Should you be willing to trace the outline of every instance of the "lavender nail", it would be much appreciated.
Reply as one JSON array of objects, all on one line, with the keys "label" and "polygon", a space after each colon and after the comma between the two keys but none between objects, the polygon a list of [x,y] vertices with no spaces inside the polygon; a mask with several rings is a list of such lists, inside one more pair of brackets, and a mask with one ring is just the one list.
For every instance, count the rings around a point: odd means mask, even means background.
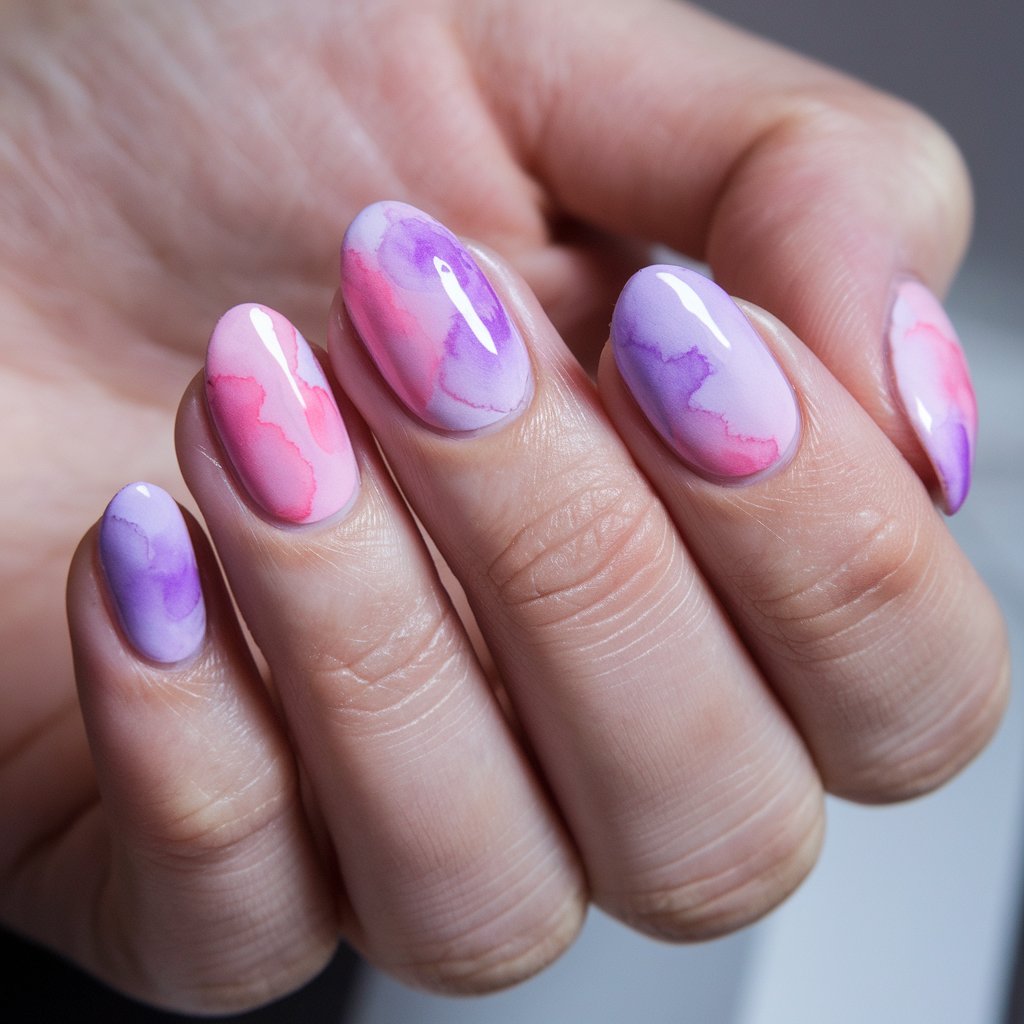
[{"label": "lavender nail", "polygon": [[796,396],[775,358],[739,308],[721,288],[695,272],[671,265],[655,265],[641,270],[627,282],[614,311],[611,333],[613,352],[620,373],[647,418],[673,450],[702,475],[715,482],[731,482],[766,473],[781,466],[794,453],[801,428]]},{"label": "lavender nail", "polygon": [[156,662],[175,663],[195,654],[205,637],[206,618],[197,565],[189,534],[177,503],[164,490],[152,484],[139,482],[126,486],[116,494],[107,507],[101,523],[99,543],[100,558],[124,631],[134,647],[144,656]]}]

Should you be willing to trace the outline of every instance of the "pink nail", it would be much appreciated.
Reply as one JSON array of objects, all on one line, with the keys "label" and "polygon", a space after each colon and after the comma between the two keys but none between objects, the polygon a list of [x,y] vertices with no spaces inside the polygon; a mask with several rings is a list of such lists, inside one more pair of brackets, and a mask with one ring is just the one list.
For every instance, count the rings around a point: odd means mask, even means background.
[{"label": "pink nail", "polygon": [[348,434],[320,364],[301,335],[285,317],[270,308],[255,303],[233,307],[220,319],[211,337],[206,360],[206,394],[212,418],[237,473],[254,500],[272,517],[287,523],[314,523],[338,513],[352,501],[358,487],[358,471]]},{"label": "pink nail", "polygon": [[383,377],[411,411],[425,423],[446,431],[468,432],[491,426],[520,413],[531,396],[531,367],[525,344],[484,274],[452,232],[420,210],[400,202],[379,202],[364,209],[349,226],[342,247],[342,294],[352,320]]},{"label": "pink nail", "polygon": [[976,401],[965,357],[956,333],[940,303],[926,286],[915,280],[904,280],[897,288],[888,331],[889,352],[895,384],[907,416],[938,476],[946,514],[953,515],[964,502],[970,486],[978,423]]}]

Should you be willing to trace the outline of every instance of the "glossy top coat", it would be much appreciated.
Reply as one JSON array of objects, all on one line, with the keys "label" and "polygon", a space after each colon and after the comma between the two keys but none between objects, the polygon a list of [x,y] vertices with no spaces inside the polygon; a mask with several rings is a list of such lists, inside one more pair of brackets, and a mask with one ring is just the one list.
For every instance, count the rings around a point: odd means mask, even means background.
[{"label": "glossy top coat", "polygon": [[896,387],[909,419],[938,476],[945,510],[951,516],[963,504],[970,486],[978,423],[977,405],[965,357],[955,330],[941,305],[928,288],[919,282],[907,279],[898,287],[892,310],[888,336],[890,356]]},{"label": "glossy top coat", "polygon": [[237,473],[254,500],[277,520],[295,524],[316,522],[337,513],[352,500],[358,485],[358,470],[349,438],[323,370],[302,336],[285,317],[266,306],[250,303],[234,307],[222,316],[211,337],[206,360],[206,394],[213,421]]},{"label": "glossy top coat", "polygon": [[101,521],[99,544],[101,563],[123,627],[133,646],[148,659],[165,663],[181,661],[195,653],[205,636],[206,616],[195,556],[188,530],[176,501],[156,485],[139,482],[125,487],[110,501]]},{"label": "glossy top coat", "polygon": [[612,324],[612,347],[619,371],[644,413],[668,444],[700,474],[714,481],[736,481],[775,469],[791,456],[799,439],[800,417],[794,392],[771,352],[738,307],[720,287],[695,272],[671,265],[656,265],[641,270],[628,281],[615,308]]},{"label": "glossy top coat", "polygon": [[414,415],[427,424],[445,431],[462,432],[488,427],[521,410],[530,397],[531,367],[523,340],[482,271],[456,237],[440,223],[414,207],[398,202],[379,202],[361,211],[345,234],[341,257],[341,291],[350,316],[382,376]]}]

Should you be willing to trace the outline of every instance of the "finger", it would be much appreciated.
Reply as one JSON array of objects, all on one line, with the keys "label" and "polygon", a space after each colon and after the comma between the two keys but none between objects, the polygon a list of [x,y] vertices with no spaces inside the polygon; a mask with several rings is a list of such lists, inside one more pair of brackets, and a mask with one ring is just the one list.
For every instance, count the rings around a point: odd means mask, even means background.
[{"label": "finger", "polygon": [[479,991],[508,985],[539,969],[564,950],[580,926],[585,899],[578,862],[559,820],[514,738],[433,568],[419,533],[357,416],[347,411],[348,434],[322,371],[308,345],[280,313],[249,303],[225,313],[210,342],[205,379],[193,381],[178,415],[178,452],[185,478],[205,517],[240,609],[266,661],[337,860],[351,909],[346,933],[373,963],[419,985],[442,990]]},{"label": "finger", "polygon": [[777,707],[690,559],[663,509],[600,410],[593,389],[521,282],[484,258],[500,299],[466,249],[439,223],[403,203],[379,203],[360,213],[345,236],[342,293],[372,360],[338,302],[328,336],[335,372],[368,421],[411,505],[463,586],[524,727],[584,859],[595,900],[628,922],[666,937],[694,937],[728,930],[762,913],[790,892],[812,863],[820,834],[820,785],[789,722]]},{"label": "finger", "polygon": [[[336,910],[302,813],[293,758],[270,708],[240,633],[210,550],[195,525],[188,528],[175,502],[156,486],[139,483],[122,489],[78,549],[69,576],[68,611],[80,698],[111,838],[109,873],[91,916],[95,933],[79,937],[76,958],[118,988],[151,1003],[189,1012],[229,1012],[261,1004],[303,983],[322,967],[337,944]],[[94,856],[108,854],[99,843]]]},{"label": "finger", "polygon": [[664,501],[750,648],[800,728],[831,791],[871,802],[905,797],[933,788],[963,766],[990,738],[1006,705],[1008,672],[1005,627],[993,598],[937,517],[917,478],[858,404],[805,347],[775,319],[752,306],[737,307],[713,282],[678,267],[652,266],[632,277],[615,309],[611,346],[601,365],[601,392],[610,416]]},{"label": "finger", "polygon": [[[961,158],[945,134],[920,112],[838,74],[731,27],[692,7],[655,0],[626,5],[590,0],[553,11],[545,3],[516,4],[516,13],[501,23],[502,47],[484,42],[473,51],[489,55],[482,72],[530,165],[562,210],[610,231],[656,239],[708,261],[721,285],[756,302],[790,325],[883,429],[926,481],[940,489],[947,512],[955,511],[967,493],[977,413],[959,342],[931,291],[943,292],[965,248],[970,216],[969,187]],[[516,32],[545,39],[544,45],[515,45]]]}]

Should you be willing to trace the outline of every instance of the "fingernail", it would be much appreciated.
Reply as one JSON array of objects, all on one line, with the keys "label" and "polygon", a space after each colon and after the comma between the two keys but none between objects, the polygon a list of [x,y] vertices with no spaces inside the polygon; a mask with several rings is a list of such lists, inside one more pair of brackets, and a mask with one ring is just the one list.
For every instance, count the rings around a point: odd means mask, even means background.
[{"label": "fingernail", "polygon": [[952,516],[964,502],[970,486],[978,423],[976,401],[965,357],[956,333],[942,306],[929,289],[918,281],[909,279],[897,285],[888,330],[888,347],[894,382],[907,416],[937,474],[945,512]]},{"label": "fingernail", "polygon": [[529,358],[523,340],[482,271],[456,237],[440,223],[414,207],[398,202],[379,202],[364,209],[351,224],[343,240],[341,290],[348,312],[381,374],[412,413],[428,425],[445,431],[464,432],[488,427],[523,410],[528,400],[532,379]]},{"label": "fingernail", "polygon": [[206,617],[196,560],[189,533],[177,503],[162,488],[142,482],[129,485],[118,492],[107,506],[101,522],[99,544],[101,562],[124,631],[132,645],[146,658],[163,663],[174,663],[190,657],[199,649],[205,635]]},{"label": "fingernail", "polygon": [[293,325],[278,312],[259,304],[243,304],[230,309],[219,321],[210,340],[206,360],[206,394],[213,421],[237,474],[252,497],[269,515],[285,523],[306,524],[321,521],[341,511],[353,500],[358,486],[358,471],[351,443],[327,380],[311,349]]},{"label": "fingernail", "polygon": [[731,482],[766,473],[783,465],[796,449],[801,419],[793,390],[768,347],[727,293],[702,275],[676,266],[656,265],[641,270],[628,281],[616,305],[611,330],[613,353],[620,373],[647,418],[671,448],[698,473],[715,482]]}]

